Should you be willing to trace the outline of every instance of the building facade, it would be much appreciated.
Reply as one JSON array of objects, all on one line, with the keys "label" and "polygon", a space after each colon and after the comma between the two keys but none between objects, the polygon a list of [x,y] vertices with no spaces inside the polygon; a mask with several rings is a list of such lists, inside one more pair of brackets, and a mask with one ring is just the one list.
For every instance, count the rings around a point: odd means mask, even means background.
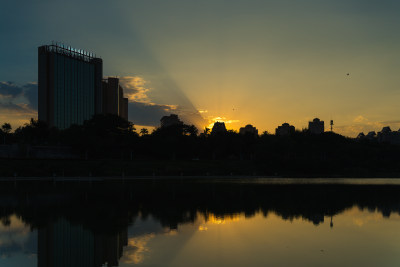
[{"label": "building facade", "polygon": [[119,82],[119,79],[114,77],[108,77],[107,79],[103,79],[102,83],[103,101],[103,114],[113,114],[118,115],[124,119],[128,120],[128,98],[125,99],[123,89]]},{"label": "building facade", "polygon": [[55,127],[61,129],[69,128],[72,124],[82,125],[85,121],[90,119],[96,114],[116,114],[128,121],[128,98],[124,98],[124,93],[118,78],[111,78],[103,79],[103,62],[101,58],[97,58],[94,54],[85,51],[72,48],[62,44],[54,43],[50,45],[45,45],[38,48],[38,119],[45,122],[51,127]]},{"label": "building facade", "polygon": [[51,127],[56,127],[60,129],[64,129],[69,127],[73,124],[82,124],[86,120],[91,119],[94,114],[103,114],[102,105],[103,98],[102,93],[102,86],[103,64],[101,58],[97,58],[91,53],[66,46],[61,44],[53,44],[51,45],[45,45],[38,48],[38,119],[44,121]]}]

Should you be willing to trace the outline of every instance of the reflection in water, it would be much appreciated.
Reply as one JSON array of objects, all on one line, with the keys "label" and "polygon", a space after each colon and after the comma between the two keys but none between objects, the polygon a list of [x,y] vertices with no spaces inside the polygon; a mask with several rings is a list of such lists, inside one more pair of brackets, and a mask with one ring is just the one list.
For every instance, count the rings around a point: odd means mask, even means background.
[{"label": "reflection in water", "polygon": [[48,223],[44,226],[39,228],[38,239],[38,267],[63,266],[100,266],[104,263],[108,263],[111,266],[117,266],[119,258],[122,256],[123,247],[127,245],[127,230],[125,229],[119,232],[109,233],[95,233],[89,229],[85,229],[82,224],[75,225],[63,218]]},{"label": "reflection in water", "polygon": [[154,232],[150,234],[146,234],[142,236],[129,238],[127,246],[124,249],[124,254],[122,258],[121,257],[121,262],[128,263],[132,263],[137,264],[143,262],[144,258],[144,253],[149,251],[149,248],[147,247],[149,240],[155,237],[155,236]]},{"label": "reflection in water", "polygon": [[0,226],[0,257],[4,259],[4,258],[8,258],[13,256],[17,253],[22,253],[29,257],[34,257],[36,253],[36,245],[31,234],[30,227],[25,225],[17,216],[13,215],[11,216],[2,218]]},{"label": "reflection in water", "polygon": [[[129,266],[139,264],[183,266],[192,265],[209,265],[228,264],[239,266],[246,263],[241,257],[250,257],[252,264],[267,264],[282,265],[286,260],[286,253],[299,256],[304,264],[308,260],[299,254],[318,247],[318,243],[324,244],[324,248],[317,249],[337,255],[343,245],[334,240],[341,238],[350,244],[363,240],[371,246],[377,246],[387,241],[367,240],[373,235],[384,235],[387,222],[400,223],[400,185],[302,184],[226,183],[196,180],[139,180],[123,183],[100,182],[96,183],[36,184],[25,183],[17,186],[4,184],[0,189],[0,251],[8,266],[35,266]],[[386,250],[387,256],[400,252],[400,248],[394,245]],[[317,255],[310,254],[309,258],[315,257],[315,264],[323,262]],[[347,240],[346,234],[353,236],[352,241]],[[326,222],[328,231],[320,225]],[[37,247],[29,245],[35,239]],[[231,251],[231,257],[226,256],[227,251]],[[370,247],[371,251],[382,248]],[[202,252],[208,257],[199,257]]]}]

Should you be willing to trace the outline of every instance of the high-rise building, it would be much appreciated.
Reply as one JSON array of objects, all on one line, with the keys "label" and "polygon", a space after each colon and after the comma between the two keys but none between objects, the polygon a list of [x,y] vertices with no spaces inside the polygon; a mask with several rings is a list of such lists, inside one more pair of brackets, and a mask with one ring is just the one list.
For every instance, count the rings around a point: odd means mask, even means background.
[{"label": "high-rise building", "polygon": [[86,120],[91,119],[94,114],[99,114],[103,113],[102,79],[103,72],[102,63],[102,59],[94,56],[94,54],[57,43],[49,45],[45,45],[38,48],[38,119],[47,122],[50,127],[54,126],[60,129],[64,129],[69,127],[73,124],[82,124]]},{"label": "high-rise building", "polygon": [[123,88],[121,86],[118,78],[112,77],[108,77],[107,79],[103,79],[102,83],[104,99],[103,97],[103,114],[113,114],[118,115],[124,119],[128,120],[128,98],[124,98]]}]

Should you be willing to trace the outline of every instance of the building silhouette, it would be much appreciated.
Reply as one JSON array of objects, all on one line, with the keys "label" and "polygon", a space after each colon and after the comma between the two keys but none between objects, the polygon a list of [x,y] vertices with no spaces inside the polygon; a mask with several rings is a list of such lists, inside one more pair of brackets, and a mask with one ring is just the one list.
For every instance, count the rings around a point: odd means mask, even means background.
[{"label": "building silhouette", "polygon": [[324,132],[324,121],[322,121],[318,118],[314,118],[312,122],[309,122],[309,125],[308,129],[310,133],[315,134],[320,134]]},{"label": "building silhouette", "polygon": [[59,219],[53,222],[49,222],[38,230],[38,267],[68,266],[81,267],[93,267],[104,266],[105,262],[109,266],[118,266],[119,260],[122,256],[123,252],[123,247],[127,245],[128,241],[127,229],[120,231],[105,233],[97,233],[90,229],[86,228],[80,224],[73,224],[65,219]]},{"label": "building silhouette", "polygon": [[241,127],[239,131],[239,134],[244,135],[250,134],[251,135],[258,136],[258,129],[250,124],[246,125],[245,127]]},{"label": "building silhouette", "polygon": [[114,77],[108,77],[102,81],[103,104],[103,114],[113,114],[118,115],[123,118],[128,120],[128,98],[124,98],[123,89],[119,82],[119,79]]},{"label": "building silhouette", "polygon": [[77,49],[58,43],[38,47],[38,116],[39,120],[44,121],[51,127],[56,127],[60,129],[68,128],[74,124],[82,125],[85,120],[89,120],[96,114],[116,114],[128,120],[128,99],[123,97],[123,90],[119,83],[119,78],[113,78],[103,79],[103,61],[92,53]]},{"label": "building silhouette", "polygon": [[277,127],[275,131],[275,134],[278,136],[287,136],[292,134],[295,133],[295,127],[291,125],[288,123],[283,123],[282,125]]},{"label": "building silhouette", "polygon": [[102,82],[103,64],[102,59],[94,56],[94,54],[81,50],[76,49],[57,43],[38,47],[38,116],[39,120],[45,121],[50,127],[54,126],[60,129],[64,129],[74,124],[82,124],[86,120],[91,119],[93,115],[102,113]]},{"label": "building silhouette", "polygon": [[178,115],[174,114],[170,114],[169,116],[163,116],[160,121],[161,125],[161,128],[169,127],[172,126],[181,125],[184,123],[179,119]]},{"label": "building silhouette", "polygon": [[212,133],[226,133],[227,131],[226,127],[224,122],[215,122],[212,128]]}]

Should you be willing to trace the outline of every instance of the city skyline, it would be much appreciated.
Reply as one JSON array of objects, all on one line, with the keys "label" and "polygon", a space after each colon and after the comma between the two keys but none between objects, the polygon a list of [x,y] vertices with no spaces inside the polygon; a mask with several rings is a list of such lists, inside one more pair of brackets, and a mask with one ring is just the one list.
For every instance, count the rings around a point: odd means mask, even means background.
[{"label": "city skyline", "polygon": [[[208,1],[197,3],[179,1],[157,2],[118,2],[111,5],[104,1],[80,3],[78,9],[75,2],[61,3],[44,1],[40,3],[4,3],[1,12],[1,24],[10,26],[1,30],[7,38],[0,46],[3,52],[0,58],[0,121],[12,123],[14,129],[32,117],[37,118],[37,96],[35,90],[37,82],[37,47],[57,39],[73,46],[95,52],[105,61],[104,76],[118,75],[129,100],[129,119],[137,125],[158,126],[160,117],[174,113],[198,126],[207,126],[216,121],[224,121],[228,129],[238,130],[247,124],[255,125],[260,132],[267,131],[272,133],[277,126],[287,122],[299,129],[306,128],[308,122],[317,117],[325,121],[335,120],[334,132],[355,138],[359,132],[378,131],[387,125],[396,131],[400,126],[398,98],[400,81],[397,77],[400,55],[397,48],[400,43],[400,37],[396,29],[400,19],[396,14],[400,4],[394,1],[337,1],[333,2],[305,1],[300,4],[287,1],[250,1],[246,5],[241,1]],[[117,14],[111,21],[99,15],[105,10]],[[55,18],[44,15],[56,12],[60,15]],[[71,21],[71,15],[79,18]]]}]

